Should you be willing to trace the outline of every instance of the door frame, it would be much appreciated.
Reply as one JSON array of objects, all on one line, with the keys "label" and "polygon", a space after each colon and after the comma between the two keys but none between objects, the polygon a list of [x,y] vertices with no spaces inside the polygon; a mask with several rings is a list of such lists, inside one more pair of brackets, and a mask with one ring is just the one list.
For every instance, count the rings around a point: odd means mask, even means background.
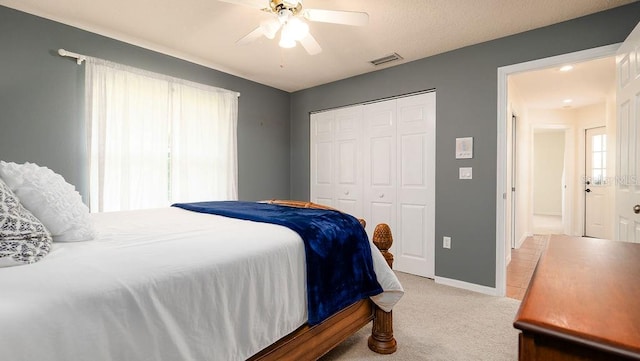
[{"label": "door frame", "polygon": [[[511,133],[510,137],[511,141],[510,148],[511,154],[511,158],[509,166],[510,168],[510,180],[508,184],[510,184],[512,188],[507,190],[511,197],[509,204],[510,210],[510,217],[509,228],[506,233],[512,248],[516,248],[517,241],[515,238],[516,220],[516,208],[517,202],[516,187],[520,186],[517,182],[517,172],[518,168],[517,159],[518,154],[517,150],[518,145],[517,138],[517,115],[511,111]],[[511,254],[505,250],[506,256],[509,262],[511,258]]]},{"label": "door frame", "polygon": [[507,192],[506,186],[508,174],[507,157],[508,146],[507,123],[511,118],[508,112],[508,89],[507,80],[509,75],[522,72],[562,65],[568,63],[588,61],[610,56],[614,56],[621,43],[604,46],[560,55],[497,68],[498,97],[497,112],[497,143],[496,222],[496,247],[495,294],[503,297],[506,293],[506,261],[508,233],[506,207],[511,192]]}]

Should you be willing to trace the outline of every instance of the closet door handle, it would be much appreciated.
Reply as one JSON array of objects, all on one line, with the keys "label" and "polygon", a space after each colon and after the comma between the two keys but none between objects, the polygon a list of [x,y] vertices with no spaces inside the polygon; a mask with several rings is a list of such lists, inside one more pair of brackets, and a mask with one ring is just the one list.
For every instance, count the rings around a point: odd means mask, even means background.
[{"label": "closet door handle", "polygon": [[344,195],[349,195],[349,191],[344,191]]},{"label": "closet door handle", "polygon": [[380,193],[382,194],[379,194],[379,198],[384,198],[384,193]]}]

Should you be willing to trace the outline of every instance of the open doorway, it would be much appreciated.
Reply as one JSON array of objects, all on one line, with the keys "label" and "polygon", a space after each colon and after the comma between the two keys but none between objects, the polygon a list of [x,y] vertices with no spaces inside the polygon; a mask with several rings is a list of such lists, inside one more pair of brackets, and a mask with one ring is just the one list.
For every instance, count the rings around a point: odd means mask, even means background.
[{"label": "open doorway", "polygon": [[614,133],[607,134],[609,129],[615,129],[615,91],[615,56],[606,56],[601,58],[525,71],[508,76],[508,102],[512,112],[519,114],[515,124],[509,124],[514,130],[508,141],[512,154],[511,174],[516,174],[510,181],[518,186],[511,193],[514,219],[508,221],[514,234],[509,257],[506,261],[506,296],[518,299],[523,297],[538,259],[552,234],[565,234],[575,236],[585,236],[587,231],[597,234],[599,238],[611,238],[608,214],[612,203],[613,194],[604,179],[612,162],[607,162],[607,155],[602,148],[615,139]]},{"label": "open doorway", "polygon": [[565,215],[564,204],[571,202],[565,198],[569,195],[565,191],[565,168],[566,139],[565,129],[543,128],[535,128],[533,135],[532,190],[532,231],[533,235],[564,234],[563,219],[567,219],[569,215]]},{"label": "open doorway", "polygon": [[[594,189],[586,191],[588,179],[587,162],[595,155],[587,150],[588,140],[585,136],[587,130],[598,128],[611,143],[615,141],[615,56],[608,56],[586,61],[572,62],[569,71],[560,66],[547,67],[514,74],[508,77],[509,93],[508,101],[514,111],[519,114],[517,127],[518,131],[509,141],[517,144],[515,160],[516,176],[515,182],[520,185],[516,187],[514,207],[515,222],[512,248],[517,249],[526,238],[539,234],[564,234],[584,237],[589,213],[585,211],[587,204],[595,203],[585,197]],[[608,210],[612,203],[613,192],[609,191],[606,184],[599,184],[598,200],[603,214],[609,214]],[[612,238],[608,217],[599,217],[600,238]],[[599,161],[599,170],[613,174],[613,160],[607,162],[607,155]],[[594,156],[603,156],[600,152]]]},{"label": "open doorway", "polygon": [[[585,130],[605,125],[610,149],[614,149],[615,135],[615,53],[619,45],[612,45],[504,67],[498,69],[498,186],[496,265],[496,290],[498,294],[506,294],[507,266],[512,259],[511,248],[517,249],[526,238],[534,235],[534,211],[532,158],[535,128],[560,128],[565,134],[565,153],[557,155],[564,159],[564,180],[560,192],[564,192],[562,208],[562,233],[579,236],[583,234],[585,222],[584,216],[585,200]],[[565,80],[570,80],[572,72],[561,72],[560,67],[570,64],[577,70],[599,60],[610,62],[609,85],[596,90],[599,102],[583,103],[582,95],[573,95],[563,92]],[[531,77],[538,88],[539,99],[532,96],[525,86],[519,86],[518,77],[522,75]],[[590,89],[585,82],[594,74],[574,76],[574,85],[583,90]],[[552,107],[541,106],[543,101],[549,102],[552,97],[556,104]],[[541,76],[543,71],[555,73],[556,79]],[[614,166],[614,155],[608,155],[608,166]],[[517,146],[515,152],[509,151],[514,142]],[[514,132],[513,114],[517,120]],[[609,174],[615,174],[615,169],[609,169]]]}]

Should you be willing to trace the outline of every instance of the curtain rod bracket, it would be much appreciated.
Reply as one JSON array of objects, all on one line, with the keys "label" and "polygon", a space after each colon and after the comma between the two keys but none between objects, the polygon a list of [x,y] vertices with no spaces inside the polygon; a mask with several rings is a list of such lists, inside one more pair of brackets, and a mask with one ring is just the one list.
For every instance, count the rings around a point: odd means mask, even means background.
[{"label": "curtain rod bracket", "polygon": [[57,51],[60,56],[67,57],[75,58],[78,65],[79,65],[83,64],[81,63],[86,60],[86,56],[79,54],[67,51],[65,49],[61,48]]}]

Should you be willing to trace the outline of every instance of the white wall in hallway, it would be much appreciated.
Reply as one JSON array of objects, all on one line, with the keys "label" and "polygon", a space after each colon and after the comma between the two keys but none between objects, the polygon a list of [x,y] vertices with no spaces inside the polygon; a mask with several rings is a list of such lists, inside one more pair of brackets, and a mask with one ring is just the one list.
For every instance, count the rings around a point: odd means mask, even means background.
[{"label": "white wall in hallway", "polygon": [[563,206],[564,161],[565,145],[565,135],[564,130],[557,130],[545,130],[539,131],[534,134],[534,165],[533,188],[534,199],[533,204],[533,213],[543,215],[562,216]]}]

